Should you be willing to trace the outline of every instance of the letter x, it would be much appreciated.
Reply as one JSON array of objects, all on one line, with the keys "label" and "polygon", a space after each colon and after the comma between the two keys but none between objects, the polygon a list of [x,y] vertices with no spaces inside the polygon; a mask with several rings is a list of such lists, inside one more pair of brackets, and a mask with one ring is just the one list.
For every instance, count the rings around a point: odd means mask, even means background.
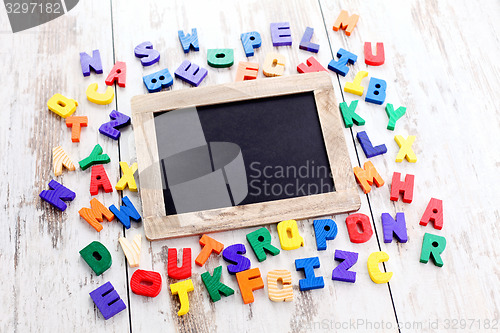
[{"label": "letter x", "polygon": [[414,142],[416,138],[416,136],[408,136],[406,140],[400,135],[396,135],[395,138],[394,138],[400,148],[400,149],[396,157],[396,162],[402,162],[405,157],[409,163],[414,163],[418,160],[415,154],[412,149],[412,145]]}]

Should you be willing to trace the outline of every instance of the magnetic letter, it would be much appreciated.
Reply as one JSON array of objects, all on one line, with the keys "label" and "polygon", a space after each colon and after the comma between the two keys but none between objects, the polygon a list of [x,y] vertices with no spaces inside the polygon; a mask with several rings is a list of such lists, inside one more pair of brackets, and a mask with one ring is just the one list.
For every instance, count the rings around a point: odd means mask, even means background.
[{"label": "magnetic letter", "polygon": [[395,129],[396,121],[400,119],[406,112],[406,107],[402,106],[395,110],[394,109],[392,104],[388,103],[387,104],[385,110],[389,120],[387,127],[388,130],[392,130],[393,131]]},{"label": "magnetic letter", "polygon": [[369,84],[365,98],[365,101],[368,102],[380,105],[385,101],[387,84],[385,80],[378,79],[372,77],[369,82]]},{"label": "magnetic letter", "polygon": [[306,64],[302,63],[297,66],[297,70],[299,73],[303,73],[318,72],[322,71],[329,72],[312,56],[306,60]]},{"label": "magnetic letter", "polygon": [[104,169],[103,165],[96,165],[92,167],[91,172],[90,194],[93,196],[98,194],[100,186],[102,187],[107,194],[113,191],[113,188]]},{"label": "magnetic letter", "polygon": [[81,52],[80,55],[80,59],[82,72],[84,77],[90,76],[90,70],[93,69],[96,74],[102,74],[103,72],[101,59],[99,50],[93,50],[92,56],[89,55],[85,52]]},{"label": "magnetic letter", "polygon": [[337,18],[333,26],[333,30],[337,32],[340,28],[341,29],[345,30],[345,35],[350,36],[358,21],[360,15],[354,14],[350,16],[349,16],[347,11],[344,10],[343,9]]},{"label": "magnetic letter", "polygon": [[186,34],[186,36],[182,30],[178,30],[178,34],[181,45],[184,51],[184,53],[188,53],[189,52],[191,48],[195,51],[199,51],[199,43],[197,34],[197,30],[196,28],[192,28],[191,30],[191,34]]},{"label": "magnetic letter", "polygon": [[407,161],[411,163],[416,163],[417,159],[416,155],[415,154],[412,149],[412,146],[416,138],[416,136],[408,136],[406,140],[400,135],[396,135],[394,139],[400,148],[400,149],[396,157],[396,162],[402,162],[405,157]]},{"label": "magnetic letter", "polygon": [[173,84],[173,79],[168,69],[166,68],[160,71],[144,76],[143,81],[149,93],[162,91],[160,90],[168,87]]},{"label": "magnetic letter", "polygon": [[54,176],[58,176],[62,174],[63,166],[67,168],[70,171],[75,171],[75,167],[73,163],[67,154],[63,149],[61,146],[58,146],[53,148],[52,153],[53,151],[53,166]]},{"label": "magnetic letter", "polygon": [[190,84],[194,86],[198,86],[203,80],[207,76],[208,72],[206,69],[202,68],[195,64],[185,59],[180,66],[176,69],[174,73],[175,77]]},{"label": "magnetic letter", "polygon": [[286,60],[285,56],[282,55],[277,53],[268,53],[266,56],[263,67],[263,74],[268,77],[280,76],[283,75],[285,67]]},{"label": "magnetic letter", "polygon": [[51,180],[48,185],[51,190],[44,190],[39,194],[40,198],[49,203],[61,211],[63,211],[67,208],[67,204],[63,201],[72,201],[76,197],[75,193],[59,183],[55,180]]},{"label": "magnetic letter", "polygon": [[78,105],[77,101],[73,99],[70,99],[60,94],[54,94],[47,103],[49,110],[55,113],[63,118],[66,118],[70,116],[75,112]]},{"label": "magnetic letter", "polygon": [[110,158],[107,154],[103,154],[103,149],[98,143],[93,149],[90,155],[84,159],[79,162],[80,168],[83,170],[85,170],[91,166],[98,164],[105,164],[110,162]]},{"label": "magnetic letter", "polygon": [[118,81],[118,85],[121,87],[125,87],[126,83],[126,64],[127,63],[118,61],[119,62],[116,62],[105,81],[106,85],[110,86],[111,84],[112,86],[115,81]]},{"label": "magnetic letter", "polygon": [[358,103],[358,100],[356,100],[351,102],[349,106],[348,107],[346,101],[339,104],[345,127],[349,128],[353,126],[353,123],[357,125],[358,126],[364,125],[365,124],[365,120],[358,115],[355,111],[357,107]]},{"label": "magnetic letter", "polygon": [[191,248],[183,248],[182,266],[178,268],[177,261],[177,249],[173,248],[168,248],[168,276],[174,279],[179,279],[177,280],[185,279],[191,277],[192,272],[191,253]]},{"label": "magnetic letter", "polygon": [[109,86],[107,87],[105,92],[103,93],[99,93],[97,92],[98,88],[98,84],[97,83],[93,83],[88,86],[88,87],[86,91],[86,95],[88,100],[93,103],[100,105],[105,105],[109,104],[113,101],[114,97],[114,88]]},{"label": "magnetic letter", "polygon": [[91,208],[81,208],[79,211],[80,216],[92,226],[96,231],[100,232],[104,227],[98,222],[103,222],[104,216],[110,223],[114,218],[114,214],[100,202],[94,197],[90,202]]},{"label": "magnetic letter", "polygon": [[132,203],[129,198],[126,196],[122,198],[122,202],[124,205],[120,206],[121,210],[117,209],[115,205],[110,205],[109,209],[126,228],[126,229],[130,229],[130,218],[137,222],[141,220],[141,217]]},{"label": "magnetic letter", "polygon": [[211,67],[218,68],[224,68],[232,66],[234,62],[234,53],[233,49],[207,49],[207,62]]},{"label": "magnetic letter", "polygon": [[162,279],[160,274],[153,271],[149,271],[138,269],[133,274],[130,281],[130,286],[133,293],[144,296],[151,297],[156,297],[160,292],[162,288]]},{"label": "magnetic letter", "polygon": [[124,237],[119,237],[119,242],[126,257],[130,267],[138,267],[140,263],[141,243],[142,238],[141,234],[136,234],[133,239],[132,243]]},{"label": "magnetic letter", "polygon": [[368,72],[364,71],[359,71],[356,75],[353,81],[354,82],[346,82],[344,89],[345,92],[348,92],[357,95],[362,96],[365,87],[361,86],[362,79],[368,76]]},{"label": "magnetic letter", "polygon": [[236,75],[235,82],[240,81],[248,80],[252,80],[257,78],[259,68],[259,64],[257,63],[245,62],[239,62]]},{"label": "magnetic letter", "polygon": [[130,125],[131,120],[130,117],[114,110],[113,109],[109,116],[112,120],[108,122],[101,125],[99,129],[100,133],[112,139],[116,140],[120,137],[121,133],[118,129]]},{"label": "magnetic letter", "polygon": [[310,27],[306,27],[306,29],[299,46],[300,49],[305,50],[311,52],[318,53],[319,49],[319,45],[311,42],[310,41],[312,38],[314,31],[314,29]]},{"label": "magnetic letter", "polygon": [[88,119],[87,116],[71,116],[67,118],[66,119],[66,125],[67,127],[72,129],[71,132],[71,136],[72,142],[80,142],[81,127],[87,127],[88,123]]},{"label": "magnetic letter", "polygon": [[115,186],[116,190],[122,190],[122,191],[128,186],[130,191],[137,192],[137,186],[135,181],[134,174],[137,171],[138,167],[137,163],[133,163],[130,167],[128,166],[127,162],[119,162],[122,172],[123,175]]},{"label": "magnetic letter", "polygon": [[366,157],[369,158],[383,154],[385,154],[387,151],[385,144],[382,144],[374,147],[371,142],[366,132],[362,131],[357,133],[357,138],[363,150]]}]

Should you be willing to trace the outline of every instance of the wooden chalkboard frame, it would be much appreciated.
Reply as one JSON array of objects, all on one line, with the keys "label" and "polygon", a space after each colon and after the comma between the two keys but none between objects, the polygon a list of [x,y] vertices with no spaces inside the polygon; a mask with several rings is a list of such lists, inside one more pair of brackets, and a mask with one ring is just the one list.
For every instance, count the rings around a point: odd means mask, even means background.
[{"label": "wooden chalkboard frame", "polygon": [[[359,209],[361,204],[355,182],[344,136],[343,128],[330,76],[326,73],[322,72],[253,80],[203,87],[136,96],[132,98],[131,106],[140,179],[140,192],[142,204],[145,234],[148,240],[166,239],[268,224],[290,219],[301,219],[355,211]],[[202,106],[302,93],[313,92],[316,104],[333,180],[336,191],[326,193],[272,201],[167,216],[163,196],[162,181],[158,159],[158,150],[154,120],[155,113],[196,106]],[[152,165],[157,167],[148,167],[148,172],[144,174],[144,167]]]}]

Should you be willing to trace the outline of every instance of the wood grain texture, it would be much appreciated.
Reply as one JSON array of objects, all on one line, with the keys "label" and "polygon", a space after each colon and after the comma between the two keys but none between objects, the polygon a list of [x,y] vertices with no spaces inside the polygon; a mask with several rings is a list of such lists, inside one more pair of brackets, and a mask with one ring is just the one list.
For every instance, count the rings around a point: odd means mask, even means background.
[{"label": "wood grain texture", "polygon": [[[167,332],[200,332],[257,331],[298,332],[316,330],[322,322],[327,325],[362,318],[373,321],[382,320],[396,325],[390,295],[386,286],[375,286],[371,280],[366,269],[366,260],[369,254],[379,250],[375,238],[364,244],[351,244],[345,228],[346,213],[331,217],[339,224],[339,234],[326,251],[320,253],[316,250],[312,220],[298,220],[299,230],[305,241],[305,247],[291,251],[284,251],[260,264],[252,253],[246,254],[252,262],[252,267],[259,267],[263,275],[275,269],[286,269],[291,271],[295,298],[293,302],[274,303],[269,300],[266,288],[255,292],[255,302],[250,305],[243,305],[235,277],[228,274],[221,255],[212,255],[203,268],[194,265],[192,279],[195,289],[190,295],[190,313],[180,318],[176,315],[180,304],[175,297],[162,293],[154,300],[146,300],[135,295],[130,296],[133,331],[146,331],[160,328]],[[167,67],[172,73],[185,58],[208,69],[209,73],[200,86],[209,87],[215,84],[234,82],[238,61],[257,62],[262,65],[267,52],[277,52],[286,56],[285,77],[297,73],[296,66],[311,56],[310,52],[299,49],[299,43],[307,25],[315,29],[312,42],[321,44],[320,52],[315,57],[326,67],[331,58],[326,33],[318,1],[287,1],[286,6],[280,1],[253,1],[243,4],[227,1],[219,1],[216,7],[202,1],[184,3],[150,3],[143,5],[114,1],[113,6],[115,30],[120,32],[115,39],[116,58],[138,65],[128,71],[128,88],[117,92],[119,112],[129,112],[131,97],[148,92],[142,82],[142,76]],[[160,272],[163,276],[167,275],[167,253],[169,247],[192,247],[194,258],[200,249],[199,237],[186,237],[150,243],[148,259],[141,261],[141,268]],[[326,288],[312,292],[299,292],[298,280],[302,277],[294,270],[294,259],[319,256],[322,265],[316,272],[325,278]],[[333,282],[330,277],[333,269],[338,264],[332,259],[335,248],[359,252],[361,257],[354,268],[358,273],[358,280],[355,285]],[[212,304],[199,275],[207,270],[211,271],[219,265],[223,265],[222,281],[235,290],[235,294]],[[206,65],[206,51],[210,48],[235,48],[235,64],[230,68],[215,69]],[[290,21],[294,44],[290,47],[272,47],[270,31],[270,22]],[[161,55],[159,64],[143,69],[131,50],[145,40],[150,40]],[[201,51],[184,54],[177,37],[177,30],[186,30],[197,27]],[[240,39],[240,33],[258,30],[262,38],[262,47],[255,50],[255,57],[246,58]],[[132,129],[125,129],[120,140],[120,152],[122,160],[135,161],[136,155]],[[237,243],[245,243],[245,235],[257,228],[246,229],[209,235],[227,246]],[[357,160],[350,132],[343,130],[352,162]],[[171,90],[190,89],[190,85],[175,79]],[[269,225],[275,247],[280,245],[275,225]],[[331,72],[336,97],[341,95],[336,75]],[[369,213],[367,199],[363,196],[361,212]],[[134,225],[126,233],[132,235],[143,229]],[[133,12],[137,20],[131,21],[121,13]],[[259,70],[258,79],[268,80],[263,75]],[[176,281],[166,278],[166,285]],[[141,206],[137,199],[133,205]],[[137,150],[145,148],[137,145]]]},{"label": "wood grain texture", "polygon": [[[132,111],[137,145],[144,148],[136,151],[140,168],[141,187],[143,210],[143,218],[146,237],[150,240],[165,239],[274,223],[289,219],[309,218],[322,215],[349,212],[359,209],[360,203],[351,171],[352,169],[341,125],[341,121],[337,109],[337,104],[329,74],[321,72],[262,80],[255,80],[197,88],[193,90],[184,90],[137,96],[132,99]],[[257,99],[273,96],[291,95],[304,92],[313,92],[325,146],[329,161],[331,174],[335,185],[335,192],[278,200],[271,203],[266,202],[165,216],[160,215],[165,212],[162,182],[156,180],[161,178],[158,159],[151,159],[158,157],[158,146],[148,146],[156,143],[156,128],[151,124],[155,113],[191,107]]]},{"label": "wood grain texture", "polygon": [[[487,0],[478,4],[463,0],[387,2],[337,1],[220,1],[215,4],[201,1],[182,1],[105,2],[93,0],[79,3],[69,14],[29,31],[11,34],[6,13],[0,9],[0,76],[5,86],[0,92],[0,107],[3,111],[0,126],[1,175],[0,216],[5,229],[0,238],[0,264],[2,268],[0,332],[46,331],[51,332],[191,332],[266,331],[285,332],[324,331],[338,323],[361,320],[391,324],[390,332],[397,331],[392,299],[400,322],[411,324],[401,332],[444,331],[445,319],[499,319],[500,307],[498,258],[500,254],[498,192],[500,153],[494,144],[500,140],[499,82],[500,72],[497,57],[500,53],[499,1]],[[285,76],[296,73],[296,67],[312,54],[297,48],[306,26],[315,28],[312,41],[321,45],[316,57],[325,68],[340,47],[360,56],[344,79],[331,73],[336,96],[349,102],[359,97],[343,93],[344,84],[352,80],[359,69],[388,82],[387,102],[409,108],[392,133],[386,130],[388,120],[382,107],[360,101],[357,112],[367,121],[364,127],[343,130],[353,166],[366,161],[352,134],[365,129],[373,141],[387,144],[388,153],[371,159],[387,184],[361,197],[361,213],[369,215],[376,234],[365,244],[351,244],[345,226],[346,213],[327,217],[335,220],[340,230],[336,239],[327,243],[327,251],[316,251],[312,220],[297,221],[306,247],[281,253],[259,264],[251,252],[246,254],[264,275],[275,269],[291,270],[295,301],[275,303],[268,300],[267,289],[255,291],[255,303],[243,306],[235,278],[223,271],[221,281],[235,290],[235,294],[212,304],[199,275],[224,263],[221,256],[211,255],[204,267],[193,266],[194,291],[189,293],[190,313],[178,318],[179,301],[168,293],[168,285],[177,281],[167,278],[167,248],[192,247],[194,257],[201,248],[197,236],[149,243],[141,253],[141,269],[158,271],[166,279],[163,291],[153,299],[131,293],[127,301],[127,278],[135,269],[129,268],[118,242],[124,231],[119,223],[104,223],[104,230],[98,234],[76,213],[89,202],[90,171],[63,173],[61,183],[78,193],[76,198],[63,213],[39,201],[38,194],[52,178],[51,148],[60,144],[76,162],[86,156],[97,142],[113,160],[105,169],[114,184],[119,177],[117,145],[97,132],[113,107],[130,116],[130,98],[147,92],[141,77],[167,67],[172,71],[186,58],[210,70],[201,87],[234,81],[238,60],[262,63],[268,51],[286,55]],[[116,88],[116,103],[101,107],[86,101],[85,89],[92,82],[102,83],[115,61],[127,61],[127,88]],[[89,127],[82,131],[80,143],[72,143],[70,131],[62,119],[46,109],[47,99],[58,92],[80,102],[75,115],[89,115]],[[105,322],[87,293],[110,280],[129,308]],[[114,265],[100,277],[94,277],[77,252],[93,240],[101,241],[110,250]],[[294,259],[318,256],[322,266],[315,272],[325,278],[325,289],[306,292],[298,291],[299,274],[293,268]],[[383,244],[380,214],[405,211],[409,239],[407,244]],[[336,262],[332,259],[335,249],[359,252],[356,284],[329,280]],[[419,262],[421,243],[425,231],[447,237],[443,268]],[[393,171],[415,174],[415,192],[412,204],[389,201],[390,181]],[[368,255],[381,249],[391,256],[385,267],[394,274],[388,285],[374,285],[365,269]],[[444,199],[444,227],[441,231],[417,225],[431,196]],[[226,70],[206,67],[206,49],[234,47],[236,64]],[[418,163],[394,163],[398,148],[393,138],[397,135],[417,135],[414,147]],[[100,48],[104,74],[82,77],[78,54]],[[294,44],[290,47],[272,47],[269,23],[290,21]],[[159,64],[143,68],[133,53],[133,47],[149,39],[162,56]],[[364,66],[363,42],[384,42],[387,63],[380,67]],[[350,37],[331,29],[342,8],[361,16]],[[199,28],[200,52],[183,53],[176,32],[194,27]],[[245,59],[239,33],[258,30],[264,41],[253,57]],[[137,162],[132,127],[121,130],[120,161]],[[210,235],[226,245],[244,242],[245,235],[256,228]],[[117,192],[97,196],[107,206],[119,203]],[[138,232],[144,235],[142,224],[134,223],[125,234],[129,239]],[[124,194],[140,209],[139,196],[125,188]],[[275,246],[280,246],[275,225],[268,225]],[[190,87],[176,79],[171,91]],[[424,326],[439,318],[440,331]],[[464,331],[480,331],[477,326]]]}]

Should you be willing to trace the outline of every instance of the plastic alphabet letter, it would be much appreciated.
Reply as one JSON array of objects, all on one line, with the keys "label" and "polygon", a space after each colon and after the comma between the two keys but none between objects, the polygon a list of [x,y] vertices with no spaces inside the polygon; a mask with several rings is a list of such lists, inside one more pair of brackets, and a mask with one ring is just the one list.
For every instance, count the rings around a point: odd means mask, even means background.
[{"label": "plastic alphabet letter", "polygon": [[188,292],[194,291],[194,287],[191,279],[181,281],[170,285],[172,295],[178,295],[180,303],[180,308],[177,314],[180,316],[184,315],[189,312],[189,303]]},{"label": "plastic alphabet letter", "polygon": [[278,234],[282,250],[293,250],[305,245],[302,237],[299,232],[296,220],[287,220],[280,222],[277,226]]},{"label": "plastic alphabet letter", "polygon": [[110,282],[108,282],[93,291],[89,294],[97,307],[100,311],[103,316],[106,320],[112,317],[125,309],[126,309],[126,305],[120,297]]},{"label": "plastic alphabet letter", "polygon": [[332,219],[320,219],[318,220],[314,220],[313,222],[317,247],[317,251],[322,251],[327,249],[327,240],[334,240],[337,235],[338,230],[337,225]]},{"label": "plastic alphabet letter", "polygon": [[241,34],[240,38],[243,45],[244,51],[246,55],[246,57],[250,57],[254,55],[254,49],[261,47],[262,40],[260,34],[256,31],[252,31],[254,32],[250,32]]},{"label": "plastic alphabet letter", "polygon": [[166,68],[160,71],[144,76],[143,81],[149,93],[162,91],[160,90],[168,87],[173,84],[173,79],[168,69]]},{"label": "plastic alphabet letter", "polygon": [[328,65],[328,68],[338,74],[342,76],[346,76],[349,71],[349,66],[348,68],[347,64],[354,64],[357,60],[357,56],[354,54],[345,50],[345,49],[340,48],[337,53],[338,61],[335,61],[333,58]]},{"label": "plastic alphabet letter", "polygon": [[244,304],[254,303],[253,291],[264,288],[264,285],[259,268],[253,268],[237,273],[236,276],[239,287]]},{"label": "plastic alphabet letter", "polygon": [[[358,213],[349,215],[346,219],[346,223],[351,243],[365,243],[371,238],[373,234],[373,230],[368,216],[360,213]],[[358,231],[361,230],[362,232]]]},{"label": "plastic alphabet letter", "polygon": [[251,267],[251,263],[249,259],[243,256],[246,252],[246,247],[242,244],[234,244],[226,247],[222,253],[223,259],[232,264],[227,266],[228,272],[233,275],[239,272],[247,270]]},{"label": "plastic alphabet letter", "polygon": [[340,264],[333,270],[332,275],[332,280],[334,280],[346,282],[355,283],[356,279],[356,272],[348,270],[358,261],[358,253],[346,251],[336,250],[334,256],[335,261],[340,261]]},{"label": "plastic alphabet letter", "polygon": [[400,243],[406,243],[408,240],[406,225],[405,220],[405,216],[403,212],[400,213],[396,213],[396,219],[395,221],[389,213],[382,213],[381,217],[382,221],[384,238],[384,243],[391,243],[393,239],[393,234]]},{"label": "plastic alphabet letter", "polygon": [[75,193],[59,183],[55,180],[51,180],[48,185],[51,190],[44,190],[39,194],[40,198],[49,203],[61,211],[63,211],[67,208],[67,204],[63,201],[72,201],[76,197]]},{"label": "plastic alphabet letter", "polygon": [[97,241],[93,241],[79,252],[81,256],[89,266],[95,273],[98,277],[100,275],[110,268],[112,264],[112,258],[110,253],[108,249],[101,243]]},{"label": "plastic alphabet letter", "polygon": [[222,273],[222,266],[217,266],[214,270],[213,276],[208,271],[201,274],[202,280],[208,292],[212,302],[218,302],[221,298],[221,294],[227,297],[234,294],[234,290],[226,285],[220,281]]},{"label": "plastic alphabet letter", "polygon": [[370,277],[374,283],[381,284],[389,282],[393,275],[393,272],[384,272],[380,271],[379,266],[379,262],[385,262],[389,260],[389,256],[386,252],[380,251],[378,252],[374,252],[369,255],[367,262],[367,267]]},{"label": "plastic alphabet letter", "polygon": [[272,238],[270,233],[268,229],[264,227],[256,230],[246,235],[247,240],[252,248],[259,262],[265,261],[267,257],[266,252],[274,256],[280,253],[280,250],[272,245],[271,242]]},{"label": "plastic alphabet letter", "polygon": [[132,203],[126,195],[122,200],[123,205],[121,207],[121,211],[114,205],[110,205],[109,209],[126,228],[129,229],[131,225],[130,222],[130,218],[137,222],[141,220],[141,217]]},{"label": "plastic alphabet letter", "polygon": [[99,50],[95,49],[97,50],[93,50],[92,56],[89,55],[85,52],[81,52],[80,55],[80,59],[82,72],[84,77],[90,76],[90,70],[92,69],[97,74],[102,74],[103,72],[101,59]]},{"label": "plastic alphabet letter", "polygon": [[150,66],[156,63],[160,60],[160,54],[157,50],[153,49],[153,46],[151,42],[147,41],[137,45],[134,49],[134,53],[136,57],[140,58],[141,64],[144,66]]}]

